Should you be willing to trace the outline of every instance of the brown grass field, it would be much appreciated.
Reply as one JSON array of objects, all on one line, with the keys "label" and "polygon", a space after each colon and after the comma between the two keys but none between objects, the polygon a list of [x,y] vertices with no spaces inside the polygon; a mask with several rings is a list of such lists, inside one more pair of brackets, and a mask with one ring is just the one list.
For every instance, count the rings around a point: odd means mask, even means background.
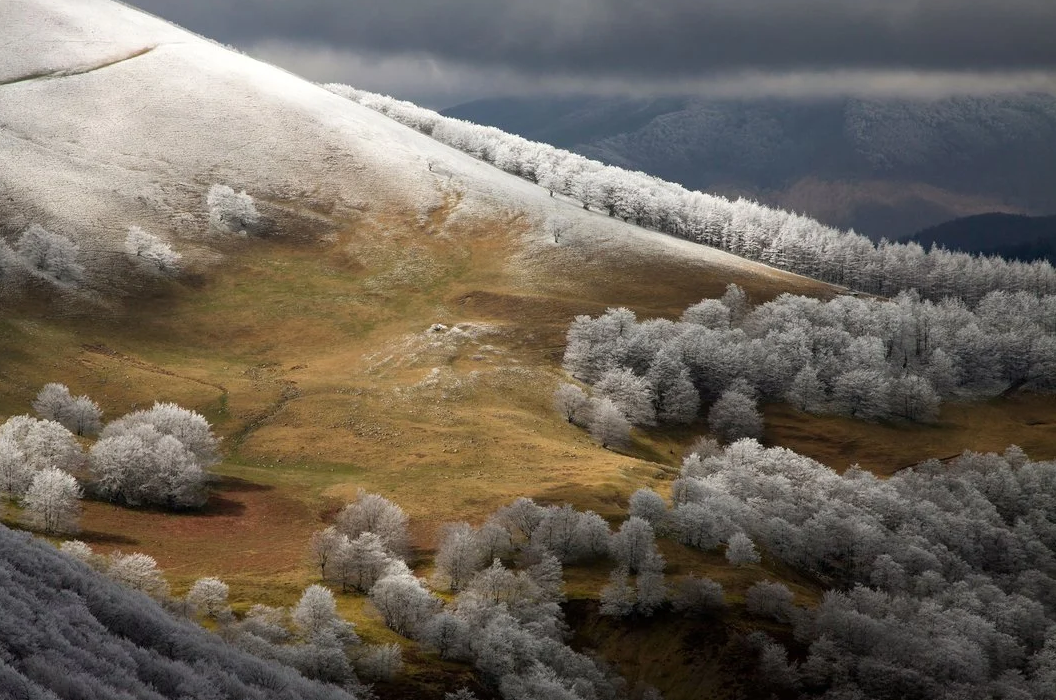
[{"label": "brown grass field", "polygon": [[[48,304],[0,313],[0,418],[27,411],[35,392],[47,381],[60,381],[100,402],[109,418],[162,399],[203,411],[223,437],[224,458],[213,497],[202,514],[171,514],[86,502],[82,537],[99,550],[143,551],[157,558],[178,593],[200,576],[218,575],[230,584],[236,610],[255,602],[289,605],[316,576],[306,558],[307,537],[362,487],[402,504],[411,517],[417,569],[426,574],[440,525],[457,519],[478,523],[517,495],[593,509],[614,521],[624,516],[627,496],[643,484],[664,491],[676,474],[683,447],[704,428],[640,433],[626,455],[602,450],[551,410],[551,395],[559,380],[564,331],[573,316],[623,304],[646,316],[677,317],[686,306],[738,282],[759,302],[785,291],[831,296],[827,286],[782,274],[759,275],[664,257],[635,259],[558,247],[548,252],[524,247],[520,217],[448,226],[441,210],[429,221],[380,215],[349,220],[326,241],[252,240],[229,244],[223,267],[204,268],[120,308],[57,316]],[[947,406],[936,426],[872,425],[839,418],[804,416],[784,406],[767,407],[767,441],[795,449],[841,470],[854,462],[884,475],[930,457],[949,457],[965,449],[1000,450],[1014,441],[1035,458],[1056,458],[1056,424],[1051,397],[1018,396],[982,404]],[[604,566],[569,569],[570,616],[582,623],[576,640],[600,646],[633,679],[655,683],[675,698],[721,692],[720,658],[704,650],[683,654],[707,680],[687,681],[672,645],[711,643],[698,626],[681,624],[673,631],[656,624],[616,632],[590,615],[591,600],[608,575]],[[733,570],[720,555],[694,552],[665,541],[670,574],[703,573],[725,584],[735,602],[760,577],[781,577],[807,605],[819,595],[815,585],[771,564]],[[410,668],[396,695],[429,697],[473,679],[466,668],[445,664],[405,643]],[[342,596],[342,607],[368,641],[395,641],[361,597]],[[635,643],[625,649],[604,641],[625,635]],[[429,333],[434,322],[458,327],[453,333]]]}]

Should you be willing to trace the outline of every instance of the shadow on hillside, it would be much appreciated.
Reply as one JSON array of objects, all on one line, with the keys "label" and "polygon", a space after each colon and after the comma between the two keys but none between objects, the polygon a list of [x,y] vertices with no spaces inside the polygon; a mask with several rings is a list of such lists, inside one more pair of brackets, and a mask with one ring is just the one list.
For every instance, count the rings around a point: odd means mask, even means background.
[{"label": "shadow on hillside", "polygon": [[233,492],[237,493],[244,492],[256,492],[273,490],[275,486],[258,483],[235,477],[227,476],[221,476],[215,483],[215,490],[218,492]]},{"label": "shadow on hillside", "polygon": [[82,530],[77,534],[76,538],[88,544],[119,545],[134,545],[139,543],[139,540],[118,533],[97,531],[93,530]]},{"label": "shadow on hillside", "polygon": [[246,510],[245,504],[239,501],[225,497],[221,494],[212,494],[208,500],[205,506],[199,510],[195,511],[188,511],[188,515],[195,517],[234,517],[242,515]]}]

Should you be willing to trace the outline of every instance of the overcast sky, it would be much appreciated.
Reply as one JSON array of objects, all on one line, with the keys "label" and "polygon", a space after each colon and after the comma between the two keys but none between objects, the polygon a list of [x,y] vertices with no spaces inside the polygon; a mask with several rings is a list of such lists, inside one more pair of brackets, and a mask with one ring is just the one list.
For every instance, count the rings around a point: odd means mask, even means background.
[{"label": "overcast sky", "polygon": [[337,81],[441,107],[482,96],[585,93],[634,96],[663,94],[812,96],[838,94],[936,96],[953,93],[1034,90],[1056,92],[1056,0],[131,0],[132,4],[317,81]]}]

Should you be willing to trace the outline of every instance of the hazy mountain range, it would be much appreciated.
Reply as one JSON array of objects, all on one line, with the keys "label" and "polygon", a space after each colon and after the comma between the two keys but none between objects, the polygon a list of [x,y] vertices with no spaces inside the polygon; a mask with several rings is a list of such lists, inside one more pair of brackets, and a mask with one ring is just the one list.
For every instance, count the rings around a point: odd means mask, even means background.
[{"label": "hazy mountain range", "polygon": [[1043,258],[1056,263],[1056,216],[1030,217],[1010,214],[992,213],[952,220],[924,230],[910,237],[926,246],[940,245],[948,249],[989,254],[1026,261]]},{"label": "hazy mountain range", "polygon": [[766,203],[807,213],[829,224],[853,228],[872,237],[901,238],[950,219],[992,212],[1040,215],[1056,212],[1056,192],[1050,185],[1056,178],[1056,97],[1034,94],[993,97],[962,97],[928,101],[837,99],[824,101],[756,100],[707,101],[687,99],[603,99],[599,98],[499,99],[473,102],[446,110],[444,114],[494,126],[537,140],[549,142],[622,167],[641,170],[705,191],[756,198]]}]

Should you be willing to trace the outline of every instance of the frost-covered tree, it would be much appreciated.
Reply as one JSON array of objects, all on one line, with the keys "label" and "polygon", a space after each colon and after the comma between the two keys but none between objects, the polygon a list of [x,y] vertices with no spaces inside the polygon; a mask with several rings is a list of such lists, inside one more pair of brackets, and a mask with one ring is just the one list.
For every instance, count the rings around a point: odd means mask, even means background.
[{"label": "frost-covered tree", "polygon": [[107,576],[121,584],[133,589],[141,591],[156,599],[165,599],[169,593],[169,586],[154,558],[146,554],[141,553],[123,554],[119,552],[114,552],[109,555],[109,563],[106,570]]},{"label": "frost-covered tree", "polygon": [[102,432],[100,437],[105,438],[125,434],[142,425],[148,425],[162,435],[171,435],[189,450],[203,469],[207,469],[219,462],[219,440],[212,431],[210,424],[202,415],[192,410],[183,408],[174,403],[156,402],[150,409],[134,411],[108,424]]},{"label": "frost-covered tree", "polygon": [[629,369],[615,369],[604,373],[594,387],[597,398],[610,400],[632,425],[647,426],[656,424],[653,389],[645,378],[637,376]]},{"label": "frost-covered tree", "polygon": [[370,494],[360,490],[355,501],[347,505],[338,515],[336,521],[336,528],[352,540],[365,532],[372,532],[379,536],[389,550],[399,556],[405,554],[409,547],[408,518],[405,512],[396,504],[377,494]]},{"label": "frost-covered tree", "polygon": [[319,567],[320,578],[327,579],[327,565],[334,559],[343,543],[347,541],[347,537],[341,533],[332,525],[322,530],[314,532],[310,537],[309,548],[310,555],[315,566]]},{"label": "frost-covered tree", "polygon": [[485,562],[508,556],[513,551],[512,538],[509,529],[493,518],[485,523],[476,533],[477,546]]},{"label": "frost-covered tree", "polygon": [[658,416],[661,422],[671,424],[689,424],[697,419],[700,408],[700,395],[692,381],[688,369],[683,367],[679,372],[678,376],[664,388],[661,394]]},{"label": "frost-covered tree", "polygon": [[589,398],[583,390],[573,384],[563,383],[556,390],[554,396],[555,409],[570,423],[581,426],[586,426],[590,418],[590,409],[591,403]]},{"label": "frost-covered tree", "polygon": [[623,447],[629,444],[631,424],[620,409],[610,400],[606,398],[592,400],[590,415],[589,431],[592,437],[604,448],[612,448]]},{"label": "frost-covered tree", "polygon": [[543,599],[557,603],[565,601],[563,567],[560,560],[551,553],[545,551],[541,553],[527,552],[527,559],[535,559],[524,572],[538,591],[537,596],[533,590],[529,597]]},{"label": "frost-covered tree", "polygon": [[833,389],[833,402],[839,407],[841,412],[854,417],[869,420],[876,420],[887,415],[889,409],[891,383],[887,376],[878,370],[864,369],[853,369],[837,377]]},{"label": "frost-covered tree", "polygon": [[363,532],[353,539],[341,534],[339,546],[330,564],[327,579],[340,585],[343,593],[353,589],[363,592],[368,592],[377,580],[386,573],[394,561],[381,537],[373,532]]},{"label": "frost-covered tree", "polygon": [[681,320],[685,323],[690,323],[716,330],[724,330],[730,328],[731,316],[731,308],[718,299],[706,299],[684,310]]},{"label": "frost-covered tree", "polygon": [[749,537],[742,532],[738,532],[729,538],[725,555],[727,560],[732,564],[736,566],[751,564],[756,564],[760,562],[760,557],[756,549],[754,544]]},{"label": "frost-covered tree", "polygon": [[81,448],[74,435],[59,423],[49,420],[37,420],[29,416],[13,416],[0,427],[0,441],[5,438],[13,443],[22,453],[28,466],[36,471],[47,468],[56,468],[70,472],[76,472],[83,463],[84,458]]},{"label": "frost-covered tree", "polygon": [[655,571],[644,571],[636,577],[636,595],[635,610],[638,614],[648,617],[667,602],[668,594],[668,589],[665,583],[663,573]]},{"label": "frost-covered tree", "polygon": [[255,205],[253,198],[244,191],[236,193],[230,186],[215,183],[209,190],[206,200],[211,225],[218,230],[236,233],[244,233],[253,229],[260,221],[260,215]]},{"label": "frost-covered tree", "polygon": [[773,619],[780,622],[790,622],[792,613],[794,596],[787,586],[783,584],[769,581],[761,581],[751,586],[745,594],[745,601],[747,609],[750,614]]},{"label": "frost-covered tree", "polygon": [[662,528],[667,517],[667,504],[661,496],[651,489],[643,488],[638,490],[629,498],[629,515],[641,518],[649,523],[655,529]]},{"label": "frost-covered tree", "polygon": [[608,583],[600,592],[600,605],[599,612],[603,615],[614,617],[625,617],[634,611],[636,599],[635,589],[630,585],[628,569],[619,567],[610,574]]},{"label": "frost-covered tree", "polygon": [[102,411],[98,404],[86,396],[82,395],[75,398],[67,410],[63,418],[60,422],[72,432],[79,436],[93,435],[98,434],[102,426]]},{"label": "frost-covered tree", "polygon": [[435,559],[437,573],[450,589],[456,591],[462,588],[476,572],[486,564],[476,533],[469,524],[464,522],[450,525],[446,528]]},{"label": "frost-covered tree", "polygon": [[826,397],[824,385],[819,378],[817,370],[811,365],[806,365],[795,376],[786,394],[787,401],[803,412],[816,413],[822,411],[826,404]]},{"label": "frost-covered tree", "polygon": [[370,600],[382,616],[387,626],[401,635],[411,636],[440,609],[440,601],[430,594],[420,581],[407,571],[389,574],[380,579],[370,590]]},{"label": "frost-covered tree", "polygon": [[181,265],[182,255],[173,250],[171,246],[156,236],[145,231],[137,226],[130,226],[124,244],[126,254],[149,269],[170,275],[178,273]]},{"label": "frost-covered tree", "polygon": [[399,645],[395,643],[390,644],[370,645],[363,648],[357,654],[355,658],[355,669],[358,675],[370,681],[389,681],[396,677],[403,669],[402,651]]},{"label": "frost-covered tree", "polygon": [[204,577],[197,580],[191,587],[186,595],[186,600],[190,607],[201,615],[216,619],[222,617],[229,611],[228,604],[229,586],[216,577]]},{"label": "frost-covered tree", "polygon": [[664,561],[657,548],[654,530],[648,522],[633,515],[625,521],[611,539],[611,553],[617,563],[633,574],[647,571],[663,571]]},{"label": "frost-covered tree", "polygon": [[723,588],[720,584],[710,579],[688,576],[678,581],[672,597],[672,605],[675,611],[685,615],[698,616],[718,615],[725,610],[726,606]]},{"label": "frost-covered tree", "polygon": [[461,618],[448,612],[440,612],[423,625],[419,637],[424,644],[436,650],[443,659],[459,660],[467,657],[470,649],[470,639],[471,631],[467,622]]},{"label": "frost-covered tree", "polygon": [[93,490],[99,495],[110,500],[133,506],[152,504],[175,509],[202,507],[207,499],[206,487],[208,475],[201,467],[195,454],[174,436],[158,432],[152,424],[142,424],[131,427],[126,432],[111,430],[112,424],[104,430],[104,437],[92,446],[88,457]]},{"label": "frost-covered tree", "polygon": [[935,420],[938,416],[941,400],[938,394],[925,377],[914,375],[906,375],[891,382],[888,396],[891,413],[909,420],[922,422]]},{"label": "frost-covered tree", "polygon": [[736,324],[740,322],[748,313],[750,307],[748,297],[744,289],[732,283],[727,285],[724,295],[720,298],[720,302],[729,309],[731,323]]},{"label": "frost-covered tree", "polygon": [[[775,210],[745,199],[728,200],[659,181],[645,173],[633,173],[584,158],[577,154],[525,140],[490,127],[470,125],[400,101],[336,85],[327,87],[450,145],[555,192],[577,199],[585,209],[592,209],[694,242],[718,247],[734,254],[872,294],[892,296],[902,290],[917,289],[922,297],[940,300],[952,296],[974,305],[992,290],[1021,289],[1037,295],[1056,292],[1056,268],[1044,261],[1025,263],[938,249],[926,251],[917,243],[873,242],[857,233],[834,229],[801,215]],[[915,341],[926,345],[927,323],[914,327]],[[736,308],[739,300],[728,294],[729,306]],[[1009,309],[1008,303],[994,305],[995,309]]]},{"label": "frost-covered tree", "polygon": [[22,498],[33,479],[35,471],[27,461],[23,452],[13,438],[0,437],[0,496],[12,499]]},{"label": "frost-covered tree", "polygon": [[359,641],[353,630],[353,626],[338,615],[335,600],[332,592],[324,586],[313,584],[304,590],[300,599],[291,612],[291,618],[298,631],[303,638],[310,641],[317,640],[329,643],[331,639],[339,643],[355,643]]},{"label": "frost-covered tree", "polygon": [[15,249],[26,266],[34,273],[60,283],[71,284],[78,282],[83,278],[84,268],[78,261],[80,249],[70,238],[46,230],[38,224],[31,224],[21,235],[15,245]]},{"label": "frost-covered tree", "polygon": [[513,503],[498,510],[495,515],[495,520],[503,525],[514,535],[524,541],[529,541],[545,515],[545,509],[529,498],[519,497]]},{"label": "frost-covered tree", "polygon": [[60,422],[64,411],[72,404],[73,398],[67,386],[60,383],[51,382],[45,385],[38,393],[32,403],[33,408],[41,419]]},{"label": "frost-covered tree", "polygon": [[710,429],[728,443],[744,438],[758,438],[762,436],[763,428],[763,419],[754,399],[737,390],[729,390],[722,394],[708,412],[708,423]]},{"label": "frost-covered tree", "polygon": [[77,532],[81,508],[81,490],[75,479],[67,473],[54,467],[46,467],[35,474],[22,500],[22,504],[27,522],[32,526],[48,534]]},{"label": "frost-covered tree", "polygon": [[105,557],[95,554],[89,545],[82,541],[78,540],[67,540],[61,544],[59,548],[61,552],[72,558],[84,563],[96,570],[105,570],[106,562]]},{"label": "frost-covered tree", "polygon": [[33,408],[41,418],[59,423],[78,436],[97,434],[101,428],[101,408],[87,396],[73,397],[65,385],[57,383],[49,383],[43,387],[32,404]]},{"label": "frost-covered tree", "polygon": [[478,700],[477,696],[467,688],[464,687],[452,692],[445,693],[444,700]]}]

